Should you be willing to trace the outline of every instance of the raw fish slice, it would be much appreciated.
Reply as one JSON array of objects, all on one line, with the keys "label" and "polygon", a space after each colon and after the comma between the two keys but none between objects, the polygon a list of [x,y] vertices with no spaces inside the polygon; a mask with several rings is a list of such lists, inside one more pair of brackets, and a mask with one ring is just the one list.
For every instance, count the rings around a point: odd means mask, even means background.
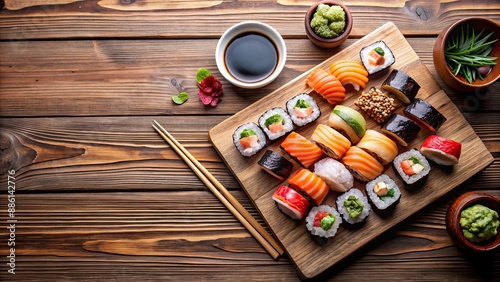
[{"label": "raw fish slice", "polygon": [[299,168],[288,180],[289,184],[299,189],[305,193],[313,200],[316,205],[320,205],[324,200],[329,190],[328,185],[319,177],[307,169]]},{"label": "raw fish slice", "polygon": [[284,150],[292,157],[301,165],[305,168],[309,167],[322,157],[323,153],[320,147],[319,147],[299,134],[297,132],[293,131],[284,139],[280,146]]},{"label": "raw fish slice", "polygon": [[378,176],[383,173],[384,167],[375,158],[362,149],[355,146],[351,146],[342,159],[342,161],[351,172],[353,173],[354,177],[363,182],[366,182],[374,179]]},{"label": "raw fish slice", "polygon": [[362,64],[359,62],[351,60],[340,60],[335,62],[330,65],[330,73],[337,77],[338,80],[344,85],[349,84],[353,85],[354,89],[358,91],[365,88],[368,81],[368,73]]},{"label": "raw fish slice", "polygon": [[357,144],[356,146],[366,151],[371,155],[377,159],[382,165],[385,165],[393,161],[393,160],[398,154],[398,148],[395,142],[385,135],[374,130],[369,129]]},{"label": "raw fish slice", "polygon": [[338,160],[342,158],[345,153],[349,148],[351,146],[351,142],[344,136],[334,129],[328,126],[323,124],[319,124],[314,131],[310,139],[315,143],[324,151],[326,155],[334,159]]},{"label": "raw fish slice", "polygon": [[339,103],[343,101],[345,97],[345,89],[341,82],[333,75],[326,71],[320,68],[317,68],[310,73],[306,79],[306,84],[312,88],[324,98],[328,101],[329,104],[334,105]]},{"label": "raw fish slice", "polygon": [[420,148],[420,152],[428,159],[433,161],[438,164],[451,166],[458,163],[461,152],[461,143],[455,141],[447,138],[435,135],[430,135],[425,139]]},{"label": "raw fish slice", "polygon": [[306,198],[296,191],[288,186],[280,185],[274,193],[272,198],[276,203],[279,209],[285,214],[293,219],[300,220],[305,216],[309,206],[309,202]]}]

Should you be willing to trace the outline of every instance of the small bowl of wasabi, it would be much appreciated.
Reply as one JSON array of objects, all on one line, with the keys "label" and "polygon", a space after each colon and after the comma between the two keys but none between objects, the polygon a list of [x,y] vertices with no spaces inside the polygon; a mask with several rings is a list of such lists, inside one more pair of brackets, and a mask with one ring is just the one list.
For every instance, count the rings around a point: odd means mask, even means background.
[{"label": "small bowl of wasabi", "polygon": [[348,8],[342,3],[338,1],[328,1],[327,0],[317,2],[310,6],[306,13],[304,21],[305,29],[307,36],[313,44],[321,48],[328,49],[337,47],[346,41],[352,29],[353,23],[353,18]]},{"label": "small bowl of wasabi", "polygon": [[463,194],[453,201],[446,213],[446,227],[449,234],[453,241],[464,250],[476,253],[488,253],[497,250],[500,246],[499,222],[500,208],[500,199],[487,193],[472,191]]}]

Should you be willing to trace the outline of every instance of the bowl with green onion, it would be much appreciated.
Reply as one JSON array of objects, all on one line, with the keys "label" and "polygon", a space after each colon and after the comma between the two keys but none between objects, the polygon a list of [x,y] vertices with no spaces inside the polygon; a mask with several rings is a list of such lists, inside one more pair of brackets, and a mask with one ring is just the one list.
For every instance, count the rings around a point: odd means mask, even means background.
[{"label": "bowl with green onion", "polygon": [[436,39],[433,50],[433,59],[436,70],[441,79],[448,85],[457,90],[467,92],[472,92],[480,88],[486,87],[496,82],[500,76],[500,29],[498,23],[486,18],[465,18],[452,24],[441,32]]}]

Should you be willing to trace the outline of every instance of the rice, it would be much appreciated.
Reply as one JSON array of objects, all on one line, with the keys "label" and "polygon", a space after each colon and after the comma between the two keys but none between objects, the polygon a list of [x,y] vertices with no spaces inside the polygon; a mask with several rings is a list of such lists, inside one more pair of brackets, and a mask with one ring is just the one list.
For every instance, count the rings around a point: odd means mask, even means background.
[{"label": "rice", "polygon": [[[338,210],[342,217],[346,222],[350,224],[354,224],[362,222],[370,213],[371,207],[367,199],[359,189],[353,188],[339,196],[336,202]],[[354,217],[351,217],[347,208],[344,204],[346,200],[348,200],[352,196],[359,200],[363,206],[360,214]]]},{"label": "rice", "polygon": [[342,192],[347,191],[352,188],[353,184],[353,176],[345,166],[340,162],[334,159],[330,158],[325,158],[315,163],[314,168],[314,173],[322,179],[323,179],[330,189],[335,191]]},{"label": "rice", "polygon": [[[401,197],[401,193],[399,188],[392,178],[385,174],[383,174],[366,184],[366,193],[371,202],[375,207],[377,209],[381,211],[385,210],[392,206],[392,207],[396,205]],[[374,190],[375,185],[380,182],[384,182],[388,187],[388,189],[393,189],[394,193],[392,196],[383,196],[381,197],[376,194]]]},{"label": "rice", "polygon": [[[305,93],[301,93],[289,100],[286,104],[286,108],[294,124],[298,126],[303,126],[308,124],[312,122],[318,118],[321,114],[320,108],[318,106],[316,102],[310,95]],[[312,114],[307,117],[303,118],[299,117],[295,114],[294,108],[296,104],[299,99],[305,100],[313,109],[313,110]]]},{"label": "rice", "polygon": [[[362,48],[360,52],[360,56],[362,63],[370,75],[388,68],[390,66],[395,63],[395,59],[393,54],[389,47],[386,45],[384,41],[377,41],[367,46]],[[383,64],[379,65],[373,65],[369,63],[370,53],[373,49],[378,47],[380,47],[385,52],[384,56],[385,60]]]},{"label": "rice", "polygon": [[[307,229],[309,230],[312,235],[321,237],[325,238],[329,238],[335,236],[339,227],[342,222],[342,218],[335,208],[327,205],[319,205],[321,206],[316,206],[312,208],[305,220]],[[335,217],[335,221],[330,228],[326,230],[321,227],[313,226],[315,217],[318,212],[325,212],[334,216]]]},{"label": "rice", "polygon": [[[279,107],[275,107],[267,111],[262,115],[261,116],[258,121],[259,125],[268,137],[270,140],[274,140],[279,138],[279,137],[283,136],[287,133],[291,132],[293,129],[293,123],[290,116],[289,116],[283,108]],[[274,115],[279,114],[284,120],[284,126],[283,124],[284,129],[281,131],[273,133],[266,127],[265,123],[266,119]]]},{"label": "rice", "polygon": [[[235,146],[240,153],[242,155],[246,157],[250,157],[258,152],[266,146],[266,138],[263,131],[255,123],[251,122],[247,122],[236,129],[233,134],[233,142]],[[250,129],[254,131],[258,137],[258,141],[256,146],[249,148],[244,148],[239,141],[241,132],[246,129]]]}]

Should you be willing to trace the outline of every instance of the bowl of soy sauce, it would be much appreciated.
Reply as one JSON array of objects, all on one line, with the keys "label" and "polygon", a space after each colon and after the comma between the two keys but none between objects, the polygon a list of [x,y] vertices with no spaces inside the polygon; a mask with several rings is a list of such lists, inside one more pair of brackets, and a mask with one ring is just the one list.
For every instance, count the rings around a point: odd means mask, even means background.
[{"label": "bowl of soy sauce", "polygon": [[225,31],[219,40],[216,49],[215,55],[217,67],[224,78],[232,84],[238,87],[250,89],[264,87],[276,79],[283,69],[286,61],[287,52],[285,43],[279,32],[269,25],[258,21],[245,21],[234,25]]}]

